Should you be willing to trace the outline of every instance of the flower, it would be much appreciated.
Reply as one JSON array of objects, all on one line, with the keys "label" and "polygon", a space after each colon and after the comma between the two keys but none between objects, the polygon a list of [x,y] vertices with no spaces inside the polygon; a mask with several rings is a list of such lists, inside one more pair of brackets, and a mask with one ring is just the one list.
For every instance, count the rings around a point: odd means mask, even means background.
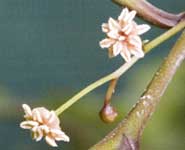
[{"label": "flower", "polygon": [[139,25],[133,20],[136,14],[136,11],[132,10],[134,11],[128,12],[130,11],[126,8],[124,9],[123,9],[120,15],[117,20],[114,20],[114,19],[110,17],[108,21],[108,23],[103,23],[102,26],[102,30],[107,36],[108,37],[99,42],[101,48],[108,48],[110,58],[116,56],[120,54],[126,62],[130,61],[131,59],[131,54],[140,58],[144,56],[144,53],[142,49],[142,41],[140,37],[140,35],[146,32],[150,29],[150,26],[146,24]]},{"label": "flower", "polygon": [[20,123],[20,127],[24,129],[28,129],[31,130],[33,137],[36,141],[39,141],[43,138],[41,137],[45,137],[46,142],[50,145],[54,147],[57,147],[55,140],[58,141],[62,141],[69,142],[69,137],[62,131],[60,127],[60,123],[59,119],[55,113],[54,111],[50,111],[43,107],[39,107],[35,108],[32,110],[31,109],[27,104],[23,104],[22,106],[24,110],[25,113],[24,118],[27,120]]}]

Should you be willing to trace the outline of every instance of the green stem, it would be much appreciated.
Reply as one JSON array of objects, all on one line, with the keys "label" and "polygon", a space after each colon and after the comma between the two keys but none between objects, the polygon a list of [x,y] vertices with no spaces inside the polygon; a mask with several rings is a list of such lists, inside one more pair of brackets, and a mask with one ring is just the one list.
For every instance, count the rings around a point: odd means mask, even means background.
[{"label": "green stem", "polygon": [[144,51],[147,52],[149,51],[161,43],[168,39],[174,35],[178,32],[182,30],[184,27],[185,29],[185,21],[182,21],[179,23],[174,27],[167,31],[163,34],[159,36],[155,39],[150,42],[144,46]]},{"label": "green stem", "polygon": [[81,98],[91,91],[107,82],[119,76],[128,70],[138,59],[139,58],[133,57],[131,61],[127,63],[126,63],[114,72],[96,81],[85,88],[75,95],[65,103],[62,105],[55,111],[57,115],[59,115],[68,108]]},{"label": "green stem", "polygon": [[[55,110],[56,114],[59,115],[68,108],[76,102],[81,98],[91,91],[107,82],[111,80],[119,77],[124,73],[134,64],[140,59],[136,57],[132,57],[131,61],[124,64],[122,66],[112,73],[100,79],[89,85],[85,88],[75,95],[65,103]],[[185,27],[185,21],[182,22],[178,24],[174,27],[169,30],[161,35],[150,42],[144,45],[143,48],[145,52],[146,53],[147,53],[153,48],[157,46],[163,42],[168,39],[181,30]]]}]

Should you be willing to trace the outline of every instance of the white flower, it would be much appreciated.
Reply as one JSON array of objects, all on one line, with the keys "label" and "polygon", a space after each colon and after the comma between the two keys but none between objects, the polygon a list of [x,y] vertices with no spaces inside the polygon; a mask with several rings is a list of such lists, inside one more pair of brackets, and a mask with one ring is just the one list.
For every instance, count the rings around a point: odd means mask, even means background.
[{"label": "white flower", "polygon": [[31,109],[27,104],[23,104],[22,106],[24,110],[25,113],[24,118],[27,120],[20,123],[20,127],[24,129],[28,129],[31,130],[33,137],[36,141],[40,141],[44,136],[46,141],[50,146],[56,147],[57,145],[55,141],[62,141],[69,142],[69,137],[62,131],[60,127],[60,123],[59,119],[55,113],[54,111],[50,111],[43,107],[39,107],[35,108],[32,110]]},{"label": "white flower", "polygon": [[108,23],[103,23],[102,26],[102,31],[107,34],[107,38],[103,39],[100,43],[101,48],[108,48],[109,52],[109,56],[112,57],[116,56],[120,54],[124,59],[127,62],[131,60],[131,55],[133,55],[139,57],[143,57],[144,55],[144,53],[142,49],[142,41],[140,37],[140,35],[146,32],[150,29],[150,26],[145,24],[139,25],[133,20],[136,14],[136,11],[132,10],[134,11],[128,12],[130,11],[126,8],[124,9],[123,9],[120,15],[117,20],[112,19],[114,18],[109,18]]}]

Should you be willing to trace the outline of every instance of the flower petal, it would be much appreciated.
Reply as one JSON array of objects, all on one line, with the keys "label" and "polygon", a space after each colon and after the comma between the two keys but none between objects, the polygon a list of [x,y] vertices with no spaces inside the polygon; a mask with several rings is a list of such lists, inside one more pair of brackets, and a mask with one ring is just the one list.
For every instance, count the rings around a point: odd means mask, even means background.
[{"label": "flower petal", "polygon": [[68,136],[62,131],[58,129],[51,129],[50,131],[53,136],[53,138],[54,136],[57,141],[62,141],[60,140],[67,142],[71,141],[70,140]]},{"label": "flower petal", "polygon": [[119,39],[121,41],[125,40],[127,38],[124,36],[120,36]]},{"label": "flower petal", "polygon": [[37,121],[41,123],[43,122],[40,112],[38,109],[34,109],[33,112],[33,120]]},{"label": "flower petal", "polygon": [[47,122],[47,125],[52,128],[61,128],[59,127],[60,121],[57,116],[55,112],[53,111],[51,111],[50,114],[50,116]]},{"label": "flower petal", "polygon": [[149,31],[151,27],[150,26],[146,24],[141,24],[143,25],[138,25],[136,26],[137,34],[140,35],[148,31],[148,29]]},{"label": "flower petal", "polygon": [[22,108],[24,109],[25,115],[25,119],[27,117],[31,117],[32,115],[32,111],[30,107],[28,106],[30,105],[24,104],[23,103]]},{"label": "flower petal", "polygon": [[125,33],[125,32],[131,28],[131,26],[130,28],[131,24],[125,24],[127,25],[123,26],[124,27],[120,30]]},{"label": "flower petal", "polygon": [[46,125],[42,125],[40,126],[39,126],[41,130],[43,130],[44,133],[47,134],[49,133],[49,127]]},{"label": "flower petal", "polygon": [[107,33],[108,37],[112,38],[113,39],[118,39],[120,35],[118,33],[116,30],[113,30]]},{"label": "flower petal", "polygon": [[55,139],[49,136],[46,136],[45,139],[48,144],[54,147],[57,147],[58,146],[55,141]]},{"label": "flower petal", "polygon": [[128,8],[124,8],[121,13],[119,17],[118,16],[118,20],[124,20],[124,19],[128,14],[129,13]]},{"label": "flower petal", "polygon": [[128,35],[132,32],[133,28],[132,24],[130,24],[127,29],[127,31],[126,29],[124,33],[127,35]]},{"label": "flower petal", "polygon": [[103,40],[99,42],[100,47],[103,48],[109,48],[114,42],[114,40],[107,38],[105,39],[103,39]]},{"label": "flower petal", "polygon": [[20,127],[24,129],[32,129],[34,127],[39,125],[38,122],[32,121],[23,121],[22,123],[21,121]]},{"label": "flower petal", "polygon": [[70,142],[70,138],[65,134],[63,135],[62,135],[55,137],[55,140],[59,141]]},{"label": "flower petal", "polygon": [[107,23],[103,23],[101,27],[102,27],[102,31],[106,33],[109,32],[109,27]]},{"label": "flower petal", "polygon": [[35,139],[37,142],[41,140],[43,136],[43,133],[41,129],[39,128],[38,127],[37,133],[37,137]]},{"label": "flower petal", "polygon": [[124,19],[125,22],[130,23],[134,18],[136,14],[136,11],[132,10],[131,13],[130,11],[128,15],[127,13],[127,15]]},{"label": "flower petal", "polygon": [[123,47],[121,42],[116,42],[113,46],[113,55],[116,56],[120,53]]},{"label": "flower petal", "polygon": [[131,55],[128,49],[124,44],[123,47],[123,48],[120,54],[121,54],[122,58],[123,57],[126,62],[129,62],[131,59]]},{"label": "flower petal", "polygon": [[140,58],[144,57],[144,53],[142,49],[131,49],[128,51],[132,52],[130,53],[139,58]]},{"label": "flower petal", "polygon": [[136,35],[137,36],[130,36],[129,39],[129,43],[133,45],[135,46],[133,47],[138,47],[138,48],[142,47],[142,42],[140,37]]},{"label": "flower petal", "polygon": [[112,30],[119,30],[120,28],[120,26],[118,22],[112,18],[110,17],[108,21],[109,29]]},{"label": "flower petal", "polygon": [[39,127],[40,126],[35,126],[31,129],[33,133],[34,132],[38,132],[37,131]]},{"label": "flower petal", "polygon": [[55,135],[63,135],[64,133],[64,132],[58,129],[51,129],[50,132]]}]

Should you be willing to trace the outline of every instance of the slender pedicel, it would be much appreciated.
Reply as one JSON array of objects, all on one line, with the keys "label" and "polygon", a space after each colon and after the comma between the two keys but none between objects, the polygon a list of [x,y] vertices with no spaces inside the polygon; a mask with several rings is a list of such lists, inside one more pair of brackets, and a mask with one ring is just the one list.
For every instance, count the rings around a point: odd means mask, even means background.
[{"label": "slender pedicel", "polygon": [[[59,115],[68,108],[76,102],[81,98],[96,88],[111,80],[119,77],[129,69],[132,65],[136,63],[139,59],[138,57],[132,57],[131,61],[128,62],[122,65],[122,66],[112,73],[100,79],[89,85],[78,93],[59,107],[56,110],[56,114]],[[157,46],[174,35],[178,32],[185,28],[185,21],[183,21],[181,22],[166,32],[161,35],[150,42],[149,42],[143,46],[143,49],[145,53],[147,53],[151,51],[152,49],[153,48]]]}]

